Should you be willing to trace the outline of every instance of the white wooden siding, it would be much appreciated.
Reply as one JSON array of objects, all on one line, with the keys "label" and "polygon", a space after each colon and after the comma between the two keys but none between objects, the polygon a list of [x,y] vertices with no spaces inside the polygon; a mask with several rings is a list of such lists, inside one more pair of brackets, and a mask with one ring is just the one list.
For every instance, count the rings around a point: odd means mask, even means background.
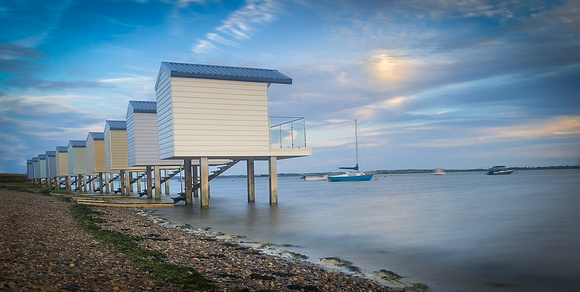
[{"label": "white wooden siding", "polygon": [[33,161],[34,173],[34,174],[33,178],[37,179],[40,178],[40,162],[38,161]]},{"label": "white wooden siding", "polygon": [[171,83],[172,88],[171,93],[173,108],[173,138],[174,156],[179,157],[198,157],[203,156],[212,157],[263,156],[269,154],[269,128],[267,83],[231,81],[173,77]]},{"label": "white wooden siding", "polygon": [[51,156],[47,155],[47,175],[49,178],[53,178],[57,176],[56,169],[56,156]]},{"label": "white wooden siding", "polygon": [[181,165],[184,162],[180,160],[161,160],[159,157],[159,147],[157,125],[157,113],[132,113],[127,115],[127,130],[129,154],[129,162],[131,166],[145,166],[150,165],[173,166]]},{"label": "white wooden siding", "polygon": [[39,158],[40,176],[40,178],[47,178],[47,162],[46,158]]}]

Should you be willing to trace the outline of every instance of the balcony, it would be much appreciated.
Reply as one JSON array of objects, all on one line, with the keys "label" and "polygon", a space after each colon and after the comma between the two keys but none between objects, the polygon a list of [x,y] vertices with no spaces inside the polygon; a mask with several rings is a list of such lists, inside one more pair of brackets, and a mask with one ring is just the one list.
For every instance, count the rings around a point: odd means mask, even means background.
[{"label": "balcony", "polygon": [[307,149],[306,138],[305,117],[299,117],[275,116],[270,116],[270,147],[272,150],[279,149]]}]

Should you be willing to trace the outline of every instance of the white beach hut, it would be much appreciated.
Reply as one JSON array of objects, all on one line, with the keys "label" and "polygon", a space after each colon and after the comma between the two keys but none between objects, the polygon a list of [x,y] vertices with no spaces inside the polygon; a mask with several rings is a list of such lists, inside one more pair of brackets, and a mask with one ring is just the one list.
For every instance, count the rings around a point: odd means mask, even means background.
[{"label": "white beach hut", "polygon": [[32,159],[28,159],[27,162],[27,172],[26,172],[28,180],[29,179],[34,179],[34,164]]},{"label": "white beach hut", "polygon": [[[201,207],[209,206],[209,176],[208,159],[223,159],[246,160],[248,164],[248,200],[253,201],[253,165],[255,160],[267,160],[269,164],[270,190],[270,204],[277,204],[277,159],[308,156],[312,153],[306,146],[305,138],[301,143],[292,143],[292,147],[271,147],[271,125],[268,107],[268,89],[271,83],[292,84],[292,79],[276,70],[162,62],[155,87],[156,91],[160,159],[184,159],[186,166],[191,158],[200,159]],[[304,129],[303,125],[295,128]]]},{"label": "white beach hut", "polygon": [[39,154],[38,156],[39,160],[39,164],[40,176],[41,179],[46,179],[47,177],[47,158],[46,154]]},{"label": "white beach hut", "polygon": [[32,158],[33,162],[33,179],[40,179],[40,164],[39,159],[38,157],[34,157]]}]

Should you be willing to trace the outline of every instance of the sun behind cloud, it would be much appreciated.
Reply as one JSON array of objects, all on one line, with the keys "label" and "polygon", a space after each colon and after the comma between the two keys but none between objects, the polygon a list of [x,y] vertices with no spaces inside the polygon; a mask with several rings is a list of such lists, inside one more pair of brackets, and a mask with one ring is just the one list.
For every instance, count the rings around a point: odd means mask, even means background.
[{"label": "sun behind cloud", "polygon": [[372,80],[379,85],[390,86],[394,86],[403,85],[409,79],[411,72],[411,66],[410,62],[406,56],[383,52],[377,52],[367,60],[367,70]]}]

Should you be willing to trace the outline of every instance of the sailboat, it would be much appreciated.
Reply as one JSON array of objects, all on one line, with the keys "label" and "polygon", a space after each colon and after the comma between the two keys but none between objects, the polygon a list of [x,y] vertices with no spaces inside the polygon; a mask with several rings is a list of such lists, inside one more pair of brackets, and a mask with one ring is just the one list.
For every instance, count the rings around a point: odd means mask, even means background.
[{"label": "sailboat", "polygon": [[356,118],[355,121],[355,129],[356,161],[356,165],[353,167],[339,167],[339,169],[352,170],[352,171],[341,174],[332,175],[328,175],[328,182],[347,181],[368,181],[372,179],[373,175],[371,174],[366,174],[363,172],[359,172],[358,155],[358,126]]}]

